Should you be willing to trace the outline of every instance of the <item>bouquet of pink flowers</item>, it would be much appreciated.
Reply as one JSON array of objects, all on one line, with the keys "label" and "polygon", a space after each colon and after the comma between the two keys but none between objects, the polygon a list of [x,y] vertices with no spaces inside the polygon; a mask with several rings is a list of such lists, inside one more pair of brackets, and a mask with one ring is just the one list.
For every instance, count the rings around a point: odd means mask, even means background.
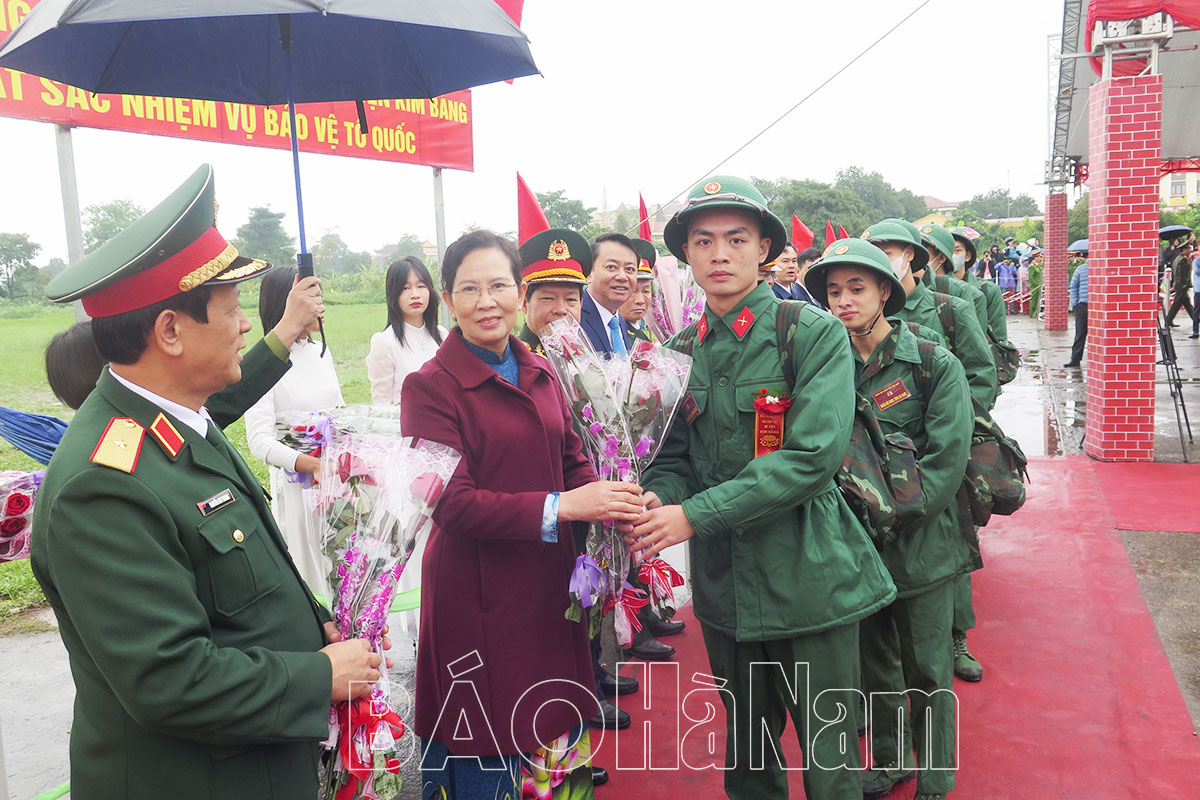
[{"label": "bouquet of pink flowers", "polygon": [[[330,609],[343,638],[364,638],[383,659],[383,631],[399,577],[431,527],[433,511],[461,456],[449,448],[436,443],[384,433],[341,433],[335,432],[323,450],[323,479],[317,486],[316,509],[324,514],[327,532],[322,547],[335,566],[331,579]],[[325,745],[332,752],[322,776],[325,800],[377,800],[396,796],[400,789],[398,743],[405,726],[393,707],[386,669],[369,697],[333,706],[330,718],[331,733]]]},{"label": "bouquet of pink flowers", "polygon": [[655,267],[651,287],[651,297],[647,323],[660,341],[665,342],[671,337],[699,319],[705,307],[706,295],[696,282],[691,268],[685,265],[679,267],[674,258],[661,257]]},{"label": "bouquet of pink flowers", "polygon": [[706,302],[706,293],[696,282],[690,266],[685,266],[681,278],[682,302],[682,325],[680,330],[698,321],[703,313]]},{"label": "bouquet of pink flowers", "polygon": [[[569,316],[553,321],[540,335],[542,345],[566,394],[577,427],[599,479],[636,482],[658,452],[677,407],[685,392],[691,365],[691,357],[650,342],[638,341],[628,358],[603,360],[594,350],[577,322]],[[673,614],[671,585],[682,585],[682,579],[669,566],[665,594],[663,581],[649,582],[651,596],[626,581],[632,562],[630,552],[612,522],[591,524],[585,552],[578,557],[571,581],[572,602],[566,617],[579,620],[586,609],[594,630],[603,614],[616,611],[614,622],[620,644],[627,645],[640,624],[635,617],[637,610],[653,602],[660,613],[669,608]]]},{"label": "bouquet of pink flowers", "polygon": [[[330,413],[322,412],[303,413],[297,416],[294,412],[286,412],[277,415],[275,430],[277,438],[280,442],[301,453],[319,458],[330,437],[332,417]],[[283,470],[290,483],[300,483],[306,490],[314,485],[313,475],[306,473]]]},{"label": "bouquet of pink flowers", "polygon": [[32,472],[16,471],[0,471],[0,562],[20,560],[29,557],[30,531],[35,500],[46,470]]}]

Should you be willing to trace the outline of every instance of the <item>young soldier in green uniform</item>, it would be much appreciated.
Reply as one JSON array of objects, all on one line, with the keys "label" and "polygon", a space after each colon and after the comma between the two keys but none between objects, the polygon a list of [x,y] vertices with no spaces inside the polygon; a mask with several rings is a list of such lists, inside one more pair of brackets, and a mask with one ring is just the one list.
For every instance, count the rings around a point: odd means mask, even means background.
[{"label": "young soldier in green uniform", "polygon": [[988,316],[988,328],[998,342],[1008,342],[1007,329],[1007,314],[1002,291],[997,284],[991,281],[982,281],[972,270],[977,258],[976,248],[972,239],[961,229],[950,229],[955,242],[954,253],[952,257],[952,275],[980,289],[983,293],[987,302]]},{"label": "young soldier in green uniform", "polygon": [[77,691],[71,738],[72,795],[80,800],[193,800],[315,797],[319,743],[328,736],[329,703],[368,694],[380,661],[361,640],[338,642],[336,629],[299,578],[257,480],[205,411],[205,400],[239,379],[243,336],[252,327],[238,305],[238,282],[258,276],[271,265],[239,256],[216,229],[212,169],[204,166],[158,207],[49,283],[47,294],[54,301],[83,300],[100,354],[110,363],[70,424],[49,466],[35,515],[31,565],[58,620]]},{"label": "young soldier in green uniform", "polygon": [[[922,520],[879,551],[896,585],[897,601],[860,623],[863,689],[871,700],[873,767],[864,777],[864,798],[885,796],[897,782],[912,779],[912,772],[902,766],[912,759],[911,742],[899,743],[894,729],[897,712],[911,700],[910,724],[920,754],[917,800],[940,800],[954,787],[956,706],[952,690],[951,628],[953,579],[973,566],[973,556],[961,532],[961,509],[956,501],[968,459],[975,416],[962,364],[947,349],[918,339],[901,320],[884,318],[903,306],[905,293],[884,253],[862,240],[843,240],[832,244],[806,277],[806,287],[847,327],[855,353],[856,385],[859,395],[868,399],[885,434],[904,433],[915,443],[927,507]],[[907,695],[885,694],[902,687]]]},{"label": "young soldier in green uniform", "polygon": [[[917,323],[940,334],[949,349],[962,362],[973,395],[986,409],[991,409],[999,392],[994,360],[983,331],[978,325],[973,306],[967,301],[951,296],[937,294],[915,278],[913,272],[926,268],[929,255],[915,226],[903,220],[888,219],[871,226],[861,237],[880,248],[886,254],[906,292],[905,304],[895,315],[903,321]],[[954,322],[952,331],[947,330],[940,317],[937,307],[944,302],[949,302]]]},{"label": "young soldier in green uniform", "polygon": [[921,237],[929,255],[928,266],[923,277],[926,285],[933,291],[947,294],[967,300],[972,303],[980,329],[985,331],[989,330],[988,304],[983,292],[977,287],[962,280],[955,279],[951,270],[955,243],[952,235],[941,225],[927,225],[920,228]]},{"label": "young soldier in green uniform", "polygon": [[[842,753],[836,740],[854,742],[858,680],[858,621],[891,603],[896,591],[871,541],[846,504],[833,479],[848,446],[854,406],[853,360],[844,328],[827,313],[805,303],[793,338],[794,387],[786,384],[775,329],[778,303],[769,284],[757,282],[759,266],[777,257],[786,240],[784,227],[754,185],[740,178],[714,177],[697,185],[663,232],[669,250],[689,265],[708,298],[704,315],[667,345],[692,351],[690,389],[658,457],[643,478],[648,510],[630,537],[632,549],[652,558],[670,545],[691,540],[693,598],[713,673],[728,691],[725,791],[731,799],[786,798],[787,776],[774,753],[790,714],[809,762],[802,779],[808,800],[861,798],[858,748]],[[808,664],[808,695],[817,701],[808,708],[802,664]],[[817,736],[821,722],[839,722]]]}]

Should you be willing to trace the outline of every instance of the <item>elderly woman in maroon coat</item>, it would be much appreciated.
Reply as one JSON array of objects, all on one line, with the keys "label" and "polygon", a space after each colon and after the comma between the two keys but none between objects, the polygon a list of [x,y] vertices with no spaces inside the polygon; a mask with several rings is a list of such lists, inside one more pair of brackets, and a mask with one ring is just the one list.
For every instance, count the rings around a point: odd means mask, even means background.
[{"label": "elderly woman in maroon coat", "polygon": [[414,728],[422,738],[423,797],[499,798],[588,796],[591,784],[590,747],[585,721],[597,713],[586,623],[565,620],[575,555],[569,522],[609,519],[632,523],[643,510],[638,486],[596,480],[572,427],[566,401],[548,363],[511,335],[522,298],[519,257],[512,243],[485,230],[464,235],[448,248],[442,270],[443,296],[458,324],[433,358],[404,381],[403,432],[449,445],[464,457],[439,503],[424,560]]}]

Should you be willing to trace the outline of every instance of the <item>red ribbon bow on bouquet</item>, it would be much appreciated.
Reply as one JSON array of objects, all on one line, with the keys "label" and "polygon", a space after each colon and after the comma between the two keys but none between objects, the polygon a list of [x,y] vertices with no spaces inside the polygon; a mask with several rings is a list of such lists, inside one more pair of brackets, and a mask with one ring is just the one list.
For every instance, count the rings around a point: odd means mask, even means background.
[{"label": "red ribbon bow on bouquet", "polygon": [[[390,727],[394,738],[398,739],[405,734],[405,726],[399,715],[389,707],[380,715],[375,712],[369,699],[360,698],[347,703],[339,704],[337,710],[338,723],[342,731],[339,749],[342,764],[357,781],[345,784],[336,795],[335,800],[351,800],[359,794],[362,783],[369,779],[374,773],[374,762],[363,760],[354,744],[357,730],[363,728],[366,744],[370,747],[381,725]],[[399,759],[389,757],[386,761],[386,771],[397,775],[401,766]]]},{"label": "red ribbon bow on bouquet", "polygon": [[641,581],[649,586],[651,595],[656,599],[661,600],[674,599],[673,587],[683,586],[685,582],[683,577],[669,564],[661,558],[656,558],[642,564],[639,569],[638,574]]},{"label": "red ribbon bow on bouquet", "polygon": [[619,644],[626,646],[631,642],[633,632],[641,631],[642,626],[636,615],[638,611],[648,605],[650,601],[646,591],[635,588],[625,583],[620,593],[615,595],[609,595],[605,602],[603,610],[605,614],[615,610],[614,624]]}]

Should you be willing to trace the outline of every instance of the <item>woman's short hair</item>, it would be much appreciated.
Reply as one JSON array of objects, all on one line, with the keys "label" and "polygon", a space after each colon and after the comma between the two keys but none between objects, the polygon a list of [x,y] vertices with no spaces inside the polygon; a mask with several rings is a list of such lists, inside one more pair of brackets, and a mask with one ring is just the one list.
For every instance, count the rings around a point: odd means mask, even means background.
[{"label": "woman's short hair", "polygon": [[48,382],[54,394],[67,406],[77,410],[94,388],[107,361],[101,353],[94,340],[92,320],[85,320],[55,335],[46,348],[45,363]]},{"label": "woman's short hair", "polygon": [[443,288],[446,292],[452,292],[457,271],[466,256],[475,251],[483,249],[498,249],[509,259],[514,280],[519,286],[522,282],[520,257],[516,246],[512,241],[489,230],[478,230],[463,235],[448,247],[441,268],[441,273]]},{"label": "woman's short hair", "polygon": [[299,273],[297,267],[276,267],[265,275],[260,283],[258,310],[264,336],[272,330],[281,320],[286,308],[287,298]]}]

